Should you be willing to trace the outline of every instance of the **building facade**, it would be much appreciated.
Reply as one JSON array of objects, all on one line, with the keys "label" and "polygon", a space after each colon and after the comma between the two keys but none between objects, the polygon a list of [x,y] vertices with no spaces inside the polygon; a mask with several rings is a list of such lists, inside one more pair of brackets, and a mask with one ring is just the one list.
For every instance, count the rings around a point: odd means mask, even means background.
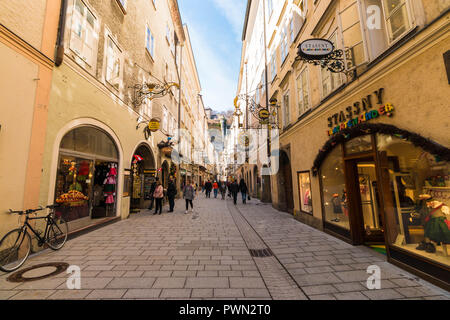
[{"label": "building facade", "polygon": [[[2,124],[2,163],[5,193],[14,192],[2,205],[17,210],[60,203],[58,210],[68,222],[70,232],[99,224],[127,218],[129,214],[149,207],[152,196],[150,190],[151,183],[158,177],[164,186],[168,186],[169,176],[180,182],[184,178],[172,151],[178,146],[178,129],[186,129],[192,143],[193,139],[206,146],[205,126],[206,118],[200,94],[201,88],[187,29],[183,24],[176,0],[131,1],[121,0],[108,1],[69,0],[65,1],[38,1],[28,8],[24,1],[1,3],[2,63],[11,75],[18,74],[13,65],[27,66],[12,85],[21,89],[16,93],[8,86],[2,85],[2,106],[10,104],[23,106],[23,113],[18,114],[12,107],[7,109],[8,116]],[[17,219],[2,213],[1,233],[5,233],[17,224]],[[24,11],[34,19],[21,26]],[[11,170],[19,157],[23,170]],[[198,177],[198,167],[190,166],[189,173]],[[17,97],[30,100],[24,104]],[[19,53],[25,57],[19,59]]]},{"label": "building facade", "polygon": [[[449,1],[430,2],[419,0],[387,1],[351,0],[320,1],[273,1],[273,7],[283,8],[272,17],[266,12],[266,24],[270,25],[273,18],[277,26],[267,39],[265,50],[275,57],[267,64],[269,98],[276,99],[279,107],[278,120],[280,128],[279,169],[277,174],[271,177],[272,202],[274,207],[292,213],[301,221],[331,234],[355,245],[384,246],[389,261],[447,288],[450,280],[449,221],[449,204],[450,142],[447,131],[450,107],[448,103],[450,92],[448,72],[449,24]],[[344,50],[345,72],[335,73],[297,58],[299,45],[311,37],[329,40],[335,48]]]},{"label": "building facade", "polygon": [[38,1],[32,2],[20,1],[2,1],[0,5],[0,67],[2,75],[0,82],[0,108],[1,112],[0,129],[0,192],[2,196],[0,207],[1,224],[0,233],[4,234],[15,227],[18,219],[6,213],[9,209],[18,210],[25,208],[36,207],[40,204],[39,199],[40,185],[42,177],[43,150],[48,119],[49,98],[51,87],[55,56],[54,51],[57,35],[60,7],[60,1]]}]

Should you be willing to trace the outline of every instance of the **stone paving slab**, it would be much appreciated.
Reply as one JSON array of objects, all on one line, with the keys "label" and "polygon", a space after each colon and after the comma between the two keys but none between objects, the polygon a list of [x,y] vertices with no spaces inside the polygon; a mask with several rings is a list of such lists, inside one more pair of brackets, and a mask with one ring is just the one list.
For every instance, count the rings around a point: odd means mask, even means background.
[{"label": "stone paving slab", "polygon": [[[184,215],[183,201],[177,201],[175,213],[154,216],[147,211],[132,215],[129,219],[115,223],[68,241],[60,251],[45,250],[30,257],[22,268],[46,262],[64,262],[81,267],[81,290],[68,290],[66,280],[69,275],[65,273],[40,281],[24,283],[13,283],[6,280],[9,274],[0,273],[0,299],[26,300],[31,299],[183,299],[249,299],[294,299],[292,292],[301,293],[301,299],[322,300],[355,299],[420,299],[429,300],[450,299],[450,294],[386,262],[384,257],[364,247],[355,247],[294,220],[291,216],[253,199],[246,205],[239,204],[234,208],[229,209],[230,202],[214,199],[204,199],[204,194],[194,201],[195,214]],[[382,290],[368,290],[366,286],[367,275],[366,268],[373,263],[382,268]],[[248,249],[259,249],[267,247],[271,249],[275,256],[264,258],[253,258]]]}]

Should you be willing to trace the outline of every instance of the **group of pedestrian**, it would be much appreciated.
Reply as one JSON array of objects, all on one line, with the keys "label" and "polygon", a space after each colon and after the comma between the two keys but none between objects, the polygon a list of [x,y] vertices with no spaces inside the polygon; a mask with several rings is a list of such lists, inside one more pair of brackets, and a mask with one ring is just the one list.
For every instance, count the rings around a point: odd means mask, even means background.
[{"label": "group of pedestrian", "polygon": [[[226,182],[224,181],[217,182],[217,181],[212,182],[208,180],[202,187],[202,192],[206,192],[206,198],[211,198],[211,191],[214,191],[214,198],[217,198],[220,191],[221,199],[224,201],[228,190],[228,196],[233,198],[233,201],[236,206],[239,192],[241,192],[243,204],[246,204],[247,200],[251,200],[248,194],[248,189],[244,179],[241,179],[239,185],[236,180]],[[177,194],[177,189],[174,181],[172,177],[169,178],[168,187],[166,190],[164,188],[158,177],[157,177],[150,187],[151,200],[149,210],[152,210],[154,205],[155,207],[154,215],[162,215],[163,200],[166,195],[169,203],[169,212],[174,212],[175,204],[175,198]],[[189,214],[189,207],[191,208],[190,212],[193,212],[194,207],[193,202],[197,194],[198,186],[190,180],[183,186],[183,199],[185,199],[186,209],[184,214]]]},{"label": "group of pedestrian", "polygon": [[246,184],[244,179],[241,179],[238,185],[237,180],[230,181],[224,182],[226,181],[221,181],[217,182],[217,181],[212,182],[208,180],[202,187],[202,192],[206,192],[205,193],[206,198],[211,198],[211,190],[214,194],[214,198],[218,198],[219,192],[222,200],[225,200],[227,192],[229,197],[233,198],[234,204],[238,204],[237,203],[238,194],[241,193],[243,203],[246,204],[247,200],[250,200],[250,196],[248,194],[248,188]]},{"label": "group of pedestrian", "polygon": [[[160,214],[161,216],[162,212],[163,200],[166,195],[169,203],[169,213],[174,212],[175,204],[175,198],[177,194],[177,189],[173,178],[169,178],[168,187],[166,191],[163,186],[158,177],[156,177],[150,188],[151,200],[149,210],[152,210],[155,204],[155,210],[154,215]],[[193,213],[193,201],[195,197],[197,189],[193,182],[189,181],[183,188],[183,197],[186,201],[186,209],[185,214],[189,213],[188,212],[188,207],[190,204],[191,210]]]}]

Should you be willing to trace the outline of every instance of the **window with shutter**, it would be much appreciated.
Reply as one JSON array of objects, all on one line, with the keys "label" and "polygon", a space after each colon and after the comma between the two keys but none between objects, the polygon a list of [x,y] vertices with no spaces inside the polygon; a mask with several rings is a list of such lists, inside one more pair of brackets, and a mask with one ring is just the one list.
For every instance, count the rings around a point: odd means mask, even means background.
[{"label": "window with shutter", "polygon": [[303,114],[310,109],[309,96],[308,70],[307,68],[304,68],[301,72],[297,78],[298,101],[298,105],[299,115]]},{"label": "window with shutter", "polygon": [[354,0],[351,4],[344,8],[340,13],[340,17],[342,32],[343,41],[344,47],[348,50],[349,54],[349,59],[346,60],[348,70],[354,69],[362,65],[368,61],[366,55],[364,43],[360,16],[359,11],[358,1]]},{"label": "window with shutter", "polygon": [[114,88],[119,89],[120,85],[121,71],[121,51],[111,38],[112,37],[108,37],[107,40],[106,64],[106,81],[114,87]]},{"label": "window with shutter", "polygon": [[[333,73],[327,69],[323,68],[319,68],[321,69],[322,93],[322,97],[325,97],[338,88],[342,83],[342,78],[340,73]],[[337,42],[337,35],[336,30],[329,39],[334,45],[336,49],[337,47],[338,49]]]},{"label": "window with shutter", "polygon": [[290,123],[290,112],[289,95],[289,90],[283,97],[283,103],[284,123],[284,127],[288,126]]},{"label": "window with shutter", "polygon": [[96,18],[81,0],[76,0],[74,3],[72,18],[72,24],[70,41],[69,46],[72,51],[90,66],[92,66],[94,61],[94,54],[97,38],[98,38],[95,33],[96,25]]}]

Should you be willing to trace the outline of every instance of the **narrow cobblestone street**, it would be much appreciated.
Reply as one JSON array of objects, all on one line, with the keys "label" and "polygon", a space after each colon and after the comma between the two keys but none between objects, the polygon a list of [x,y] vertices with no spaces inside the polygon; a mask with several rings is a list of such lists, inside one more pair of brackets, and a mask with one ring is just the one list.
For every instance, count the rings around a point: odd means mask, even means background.
[{"label": "narrow cobblestone street", "polygon": [[[343,299],[347,300],[388,299],[450,299],[448,293],[386,262],[385,256],[365,247],[355,247],[294,220],[290,215],[277,211],[270,206],[253,199],[246,205],[234,206],[231,200],[205,199],[202,193],[195,202],[195,214],[184,215],[184,201],[178,200],[175,212],[154,216],[148,211],[134,215],[130,219],[107,226],[69,241],[62,250],[55,252],[47,250],[31,257],[22,268],[46,262],[64,262],[81,267],[81,290],[68,290],[66,283],[68,274],[62,273],[52,278],[19,284],[7,281],[8,274],[0,274],[0,299],[203,299],[259,299],[292,300]],[[381,268],[382,280],[380,290],[368,290],[365,284],[369,275],[366,271],[369,265],[377,265]],[[249,251],[270,249],[268,257],[253,257]]]}]

